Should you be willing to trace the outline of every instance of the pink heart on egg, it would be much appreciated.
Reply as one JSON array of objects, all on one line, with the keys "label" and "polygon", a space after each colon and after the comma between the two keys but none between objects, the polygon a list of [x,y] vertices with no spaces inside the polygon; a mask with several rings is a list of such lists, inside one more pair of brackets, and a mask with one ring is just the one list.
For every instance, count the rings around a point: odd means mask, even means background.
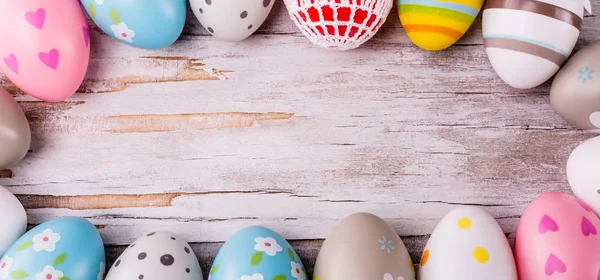
[{"label": "pink heart on egg", "polygon": [[597,234],[597,231],[593,224],[592,224],[590,220],[585,217],[583,217],[581,223],[581,230],[584,236],[595,235]]},{"label": "pink heart on egg", "polygon": [[39,53],[39,59],[47,66],[52,69],[56,70],[59,62],[59,53],[56,49],[52,49],[49,53]]},{"label": "pink heart on egg", "polygon": [[558,225],[552,218],[547,215],[544,215],[540,221],[538,228],[539,233],[543,234],[547,232],[548,231],[554,232],[558,231]]},{"label": "pink heart on egg", "polygon": [[32,25],[38,29],[42,29],[44,25],[46,16],[45,9],[40,8],[35,12],[27,12],[25,15],[25,19]]},{"label": "pink heart on egg", "polygon": [[562,274],[566,272],[566,266],[563,261],[553,254],[550,254],[546,262],[545,268],[545,272],[548,276],[552,275],[556,273]]},{"label": "pink heart on egg", "polygon": [[6,57],[3,59],[5,63],[14,73],[19,74],[19,70],[18,63],[16,56],[13,54],[11,54],[7,57]]},{"label": "pink heart on egg", "polygon": [[89,30],[87,26],[86,28],[84,25],[83,30],[83,32],[84,40],[87,48],[89,46],[90,38],[89,34]]}]

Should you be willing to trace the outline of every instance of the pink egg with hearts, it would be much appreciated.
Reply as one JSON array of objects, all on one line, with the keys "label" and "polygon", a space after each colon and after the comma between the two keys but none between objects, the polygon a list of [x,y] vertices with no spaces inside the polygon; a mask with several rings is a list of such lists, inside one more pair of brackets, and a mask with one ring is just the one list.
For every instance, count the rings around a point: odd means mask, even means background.
[{"label": "pink egg with hearts", "polygon": [[600,220],[586,204],[572,196],[557,192],[550,192],[541,195],[534,200],[526,210],[521,219],[516,233],[515,248],[515,256],[520,280],[542,280],[546,279],[569,280],[581,280],[585,279],[594,280],[600,279],[600,236],[598,230],[600,230]]},{"label": "pink egg with hearts", "polygon": [[0,67],[5,75],[17,86],[28,94],[41,100],[53,102],[62,101],[72,96],[77,90],[83,81],[89,63],[90,45],[88,25],[79,1],[71,0],[11,0],[9,1],[0,1]]}]

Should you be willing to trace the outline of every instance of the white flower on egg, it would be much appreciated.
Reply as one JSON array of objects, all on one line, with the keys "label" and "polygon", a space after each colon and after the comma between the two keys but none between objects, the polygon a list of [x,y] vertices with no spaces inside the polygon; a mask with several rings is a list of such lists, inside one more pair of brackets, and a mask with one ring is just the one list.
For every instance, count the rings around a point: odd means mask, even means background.
[{"label": "white flower on egg", "polygon": [[256,274],[249,275],[245,275],[240,278],[240,280],[264,280],[264,276],[263,275],[259,273],[254,273]]},{"label": "white flower on egg", "polygon": [[41,251],[52,252],[56,249],[56,244],[60,241],[61,237],[58,233],[54,233],[52,229],[48,228],[43,231],[39,234],[35,235],[32,240],[34,244],[33,247],[34,251],[39,252]]},{"label": "white flower on egg", "polygon": [[253,248],[257,251],[263,252],[270,256],[274,256],[279,252],[283,251],[283,249],[277,242],[274,238],[270,237],[262,238],[264,237],[259,237],[255,238],[256,245]]},{"label": "white flower on egg", "polygon": [[36,274],[36,280],[59,280],[64,277],[64,273],[62,271],[58,270],[51,266],[46,266],[42,271]]},{"label": "white flower on egg", "polygon": [[[383,278],[383,280],[395,280],[393,276],[389,273],[386,273]],[[404,280],[406,279],[402,276],[400,276],[396,279],[399,280]]]},{"label": "white flower on egg", "polygon": [[306,278],[306,276],[303,271],[303,267],[301,263],[297,263],[293,261],[291,261],[291,268],[292,266],[291,272],[292,276],[296,279],[301,280],[305,280]]},{"label": "white flower on egg", "polygon": [[98,5],[102,5],[103,4],[105,0],[95,0],[96,4]]},{"label": "white flower on egg", "polygon": [[11,258],[7,256],[6,256],[0,260],[0,279],[4,279],[9,277],[10,270],[14,262],[15,261]]},{"label": "white flower on egg", "polygon": [[132,30],[128,28],[127,24],[123,22],[121,22],[117,25],[111,25],[110,27],[113,32],[115,37],[120,40],[122,40],[129,43],[132,43],[135,36],[135,31]]},{"label": "white flower on egg", "polygon": [[99,273],[97,277],[97,280],[102,280],[104,279],[105,269],[106,271],[106,266],[104,262],[101,262],[100,265],[100,269]]}]

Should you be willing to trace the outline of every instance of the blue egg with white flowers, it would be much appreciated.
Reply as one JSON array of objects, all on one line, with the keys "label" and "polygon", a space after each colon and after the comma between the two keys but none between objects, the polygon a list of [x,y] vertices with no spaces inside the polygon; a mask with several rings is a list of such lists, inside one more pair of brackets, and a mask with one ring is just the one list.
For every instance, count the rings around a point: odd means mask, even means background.
[{"label": "blue egg with white flowers", "polygon": [[5,253],[0,260],[0,279],[35,280],[103,280],[106,267],[104,245],[99,233],[93,224],[84,219],[76,217],[65,217],[51,220],[41,224],[30,230],[15,242]]},{"label": "blue egg with white flowers", "polygon": [[209,274],[209,280],[306,280],[307,276],[306,271],[300,259],[295,251],[286,240],[273,230],[260,226],[252,226],[243,229],[234,234],[222,247],[216,257]]},{"label": "blue egg with white flowers", "polygon": [[116,39],[128,45],[145,49],[158,49],[167,47],[171,45],[178,39],[182,32],[185,23],[187,10],[187,0],[182,0],[80,0],[80,1],[87,13],[96,24],[106,33]]}]

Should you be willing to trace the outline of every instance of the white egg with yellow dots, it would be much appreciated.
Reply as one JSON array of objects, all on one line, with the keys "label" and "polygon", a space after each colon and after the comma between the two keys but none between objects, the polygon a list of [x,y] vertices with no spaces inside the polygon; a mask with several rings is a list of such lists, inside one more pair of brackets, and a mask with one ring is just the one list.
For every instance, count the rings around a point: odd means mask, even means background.
[{"label": "white egg with yellow dots", "polygon": [[443,218],[432,234],[425,248],[420,264],[419,280],[517,280],[517,271],[510,245],[504,233],[492,216],[482,209],[474,207],[460,207],[452,211]]}]

